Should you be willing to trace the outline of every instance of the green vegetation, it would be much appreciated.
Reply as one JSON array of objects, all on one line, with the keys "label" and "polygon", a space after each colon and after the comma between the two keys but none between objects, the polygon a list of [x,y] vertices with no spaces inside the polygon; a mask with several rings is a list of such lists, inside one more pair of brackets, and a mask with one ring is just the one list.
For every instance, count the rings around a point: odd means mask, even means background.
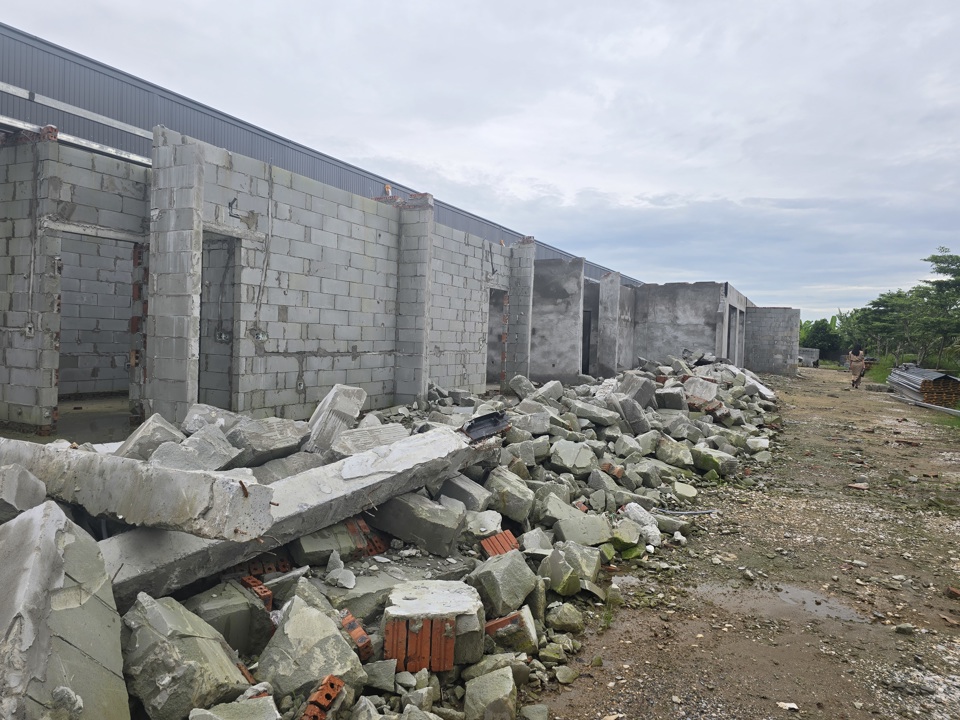
[{"label": "green vegetation", "polygon": [[[939,247],[937,253],[926,258],[936,279],[926,280],[908,290],[887,291],[868,303],[866,307],[854,309],[846,313],[839,311],[830,322],[822,319],[808,325],[806,337],[825,342],[832,339],[824,327],[838,337],[838,346],[842,351],[859,343],[868,354],[880,359],[868,373],[870,380],[884,381],[891,368],[904,362],[912,361],[924,367],[935,367],[955,374],[960,357],[960,255],[952,254],[949,248]],[[801,326],[801,346],[815,347],[819,345],[804,345],[804,330]],[[822,324],[817,334],[813,334],[818,322]]]}]

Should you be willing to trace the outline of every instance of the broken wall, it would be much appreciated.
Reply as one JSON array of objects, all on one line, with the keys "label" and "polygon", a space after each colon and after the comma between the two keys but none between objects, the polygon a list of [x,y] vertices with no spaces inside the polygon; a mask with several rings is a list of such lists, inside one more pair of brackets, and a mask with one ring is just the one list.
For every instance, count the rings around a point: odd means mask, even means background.
[{"label": "broken wall", "polygon": [[[424,396],[427,381],[479,391],[485,384],[490,289],[510,290],[511,250],[436,223],[432,196],[365,198],[191,139],[163,128],[155,129],[155,212],[151,227],[152,319],[147,322],[147,410],[178,421],[202,391],[231,400],[221,405],[255,417],[307,418],[328,389],[338,383],[361,387],[368,393],[367,407],[382,407]],[[237,270],[232,291],[224,283],[234,262]],[[221,305],[232,297],[234,305],[225,319]],[[227,345],[232,349],[232,365],[225,367]]]},{"label": "broken wall", "polygon": [[794,375],[797,371],[799,351],[800,310],[786,307],[747,307],[745,317],[745,366],[755,372],[785,375]]},{"label": "broken wall", "polygon": [[480,237],[437,224],[433,266],[431,329],[429,339],[429,354],[430,379],[441,387],[468,389],[473,392],[482,392],[486,387],[490,320],[490,289],[509,291],[510,273],[509,250],[486,241]]},{"label": "broken wall", "polygon": [[583,351],[584,273],[584,258],[575,258],[568,260],[560,259],[538,260],[534,265],[530,351],[530,378],[537,381],[556,379],[566,383],[572,381],[580,374]]},{"label": "broken wall", "polygon": [[601,318],[600,295],[600,283],[585,278],[583,285],[583,336],[585,343],[581,367],[582,373],[594,375],[598,374],[598,362]]},{"label": "broken wall", "polygon": [[[53,138],[0,149],[0,254],[0,391],[0,422],[36,427],[43,434],[56,429],[58,395],[66,393],[110,392],[125,387],[124,328],[129,321],[127,248],[144,240],[148,168],[57,143]],[[65,347],[61,334],[66,329]]]}]

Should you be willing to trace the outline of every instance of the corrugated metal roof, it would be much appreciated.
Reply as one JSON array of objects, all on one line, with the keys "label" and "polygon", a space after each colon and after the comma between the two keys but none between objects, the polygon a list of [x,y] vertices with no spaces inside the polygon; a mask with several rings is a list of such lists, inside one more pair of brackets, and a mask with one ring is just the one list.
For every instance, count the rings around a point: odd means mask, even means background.
[{"label": "corrugated metal roof", "polygon": [[[39,125],[53,124],[63,133],[148,158],[152,150],[152,140],[122,127],[150,129],[159,124],[211,144],[272,164],[364,197],[379,197],[388,183],[396,196],[407,197],[417,191],[317,151],[124,72],[0,23],[0,81],[34,94],[25,98],[0,90],[0,115]],[[439,200],[436,201],[437,222],[497,243],[513,244],[525,235]],[[115,121],[112,126],[32,99],[39,95]],[[538,241],[538,257],[574,257],[568,253]],[[610,269],[587,261],[584,276],[596,281]],[[624,285],[637,285],[641,282],[623,275]]]}]

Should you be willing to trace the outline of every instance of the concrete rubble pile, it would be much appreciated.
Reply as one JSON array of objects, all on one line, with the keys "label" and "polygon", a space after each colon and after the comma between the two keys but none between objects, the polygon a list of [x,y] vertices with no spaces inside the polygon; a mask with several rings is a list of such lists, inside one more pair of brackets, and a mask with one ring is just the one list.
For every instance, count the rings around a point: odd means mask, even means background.
[{"label": "concrete rubble pile", "polygon": [[685,543],[695,524],[680,513],[697,498],[697,487],[737,476],[745,466],[771,461],[770,442],[779,424],[774,395],[754,375],[701,353],[688,353],[659,364],[639,358],[637,368],[601,382],[585,376],[578,386],[513,377],[510,397],[484,398],[431,386],[425,403],[361,413],[367,395],[359,388],[334,386],[307,423],[274,418],[251,419],[205,405],[194,405],[179,428],[154,415],[112,454],[59,441],[46,446],[0,440],[0,541],[8,556],[0,575],[0,614],[5,638],[0,655],[0,706],[4,717],[66,719],[239,720],[548,718],[546,706],[535,702],[544,688],[576,680],[577,637],[601,606],[614,607],[621,593],[610,577],[634,568],[670,570],[669,550]]}]

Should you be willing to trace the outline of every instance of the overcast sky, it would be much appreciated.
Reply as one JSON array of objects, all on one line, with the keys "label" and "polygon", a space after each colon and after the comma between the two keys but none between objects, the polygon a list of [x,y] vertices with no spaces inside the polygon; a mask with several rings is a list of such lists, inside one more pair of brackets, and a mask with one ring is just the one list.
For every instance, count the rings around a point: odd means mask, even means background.
[{"label": "overcast sky", "polygon": [[40,6],[12,2],[3,9],[2,21],[514,229],[645,282],[728,281],[759,305],[797,307],[807,320],[862,306],[885,290],[910,287],[929,274],[923,259],[944,245],[960,253],[960,4],[955,0],[657,0],[426,2],[200,2],[115,0],[49,0]]}]

